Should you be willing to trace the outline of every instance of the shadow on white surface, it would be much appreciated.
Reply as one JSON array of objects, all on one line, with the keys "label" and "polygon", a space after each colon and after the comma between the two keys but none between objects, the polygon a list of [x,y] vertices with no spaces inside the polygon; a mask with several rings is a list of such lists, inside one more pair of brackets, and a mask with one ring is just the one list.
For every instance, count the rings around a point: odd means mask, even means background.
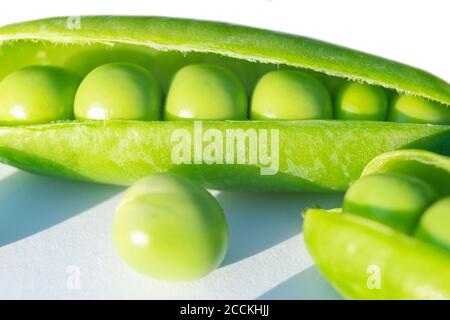
[{"label": "shadow on white surface", "polygon": [[22,171],[18,171],[0,181],[0,246],[5,245],[37,233],[70,218],[111,197],[123,190],[121,187],[101,185],[91,183],[70,181],[33,175]]},{"label": "shadow on white surface", "polygon": [[332,208],[341,206],[343,194],[339,193],[243,193],[219,192],[216,196],[225,212],[229,227],[229,245],[227,254],[221,266],[229,265],[254,255],[294,236],[300,233],[303,221],[301,214],[302,210],[307,207],[312,207],[318,204],[325,208]]},{"label": "shadow on white surface", "polygon": [[[71,299],[104,298],[169,299],[236,299],[261,297],[269,299],[334,298],[333,291],[314,269],[308,269],[311,263],[300,235],[302,227],[301,211],[318,203],[327,208],[340,206],[343,194],[299,193],[269,193],[215,192],[217,198],[224,209],[230,229],[229,249],[223,264],[215,273],[196,282],[179,284],[155,281],[136,274],[116,257],[111,240],[111,219],[118,200],[116,196],[123,188],[43,177],[21,172],[16,172],[0,180],[0,262],[5,267],[0,269],[0,297],[5,298],[45,298]],[[68,277],[67,270],[68,265],[78,266],[82,274],[82,285],[80,290],[67,290]],[[39,232],[51,228],[48,232]]]},{"label": "shadow on white surface", "polygon": [[343,299],[330,284],[323,277],[315,266],[312,266],[285,281],[258,297],[258,299],[267,300],[288,299],[315,300],[319,299],[322,300],[330,300]]}]

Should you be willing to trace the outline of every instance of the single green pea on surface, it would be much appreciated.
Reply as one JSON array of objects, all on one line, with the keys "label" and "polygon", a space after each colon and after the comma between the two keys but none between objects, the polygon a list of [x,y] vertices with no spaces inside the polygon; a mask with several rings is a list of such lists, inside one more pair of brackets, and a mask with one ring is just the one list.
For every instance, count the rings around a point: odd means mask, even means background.
[{"label": "single green pea on surface", "polygon": [[297,71],[274,71],[266,74],[257,82],[252,98],[250,115],[251,119],[260,120],[294,120],[317,119],[333,119],[331,96],[322,83],[313,77],[303,72]]},{"label": "single green pea on surface", "polygon": [[365,217],[374,220],[379,221],[393,228],[406,233],[412,233],[418,220],[423,212],[438,196],[436,191],[423,181],[413,177],[389,173],[380,173],[363,177],[350,186],[344,197],[343,208],[344,212]]},{"label": "single green pea on surface", "polygon": [[450,221],[449,213],[450,157],[446,157],[422,150],[398,150],[379,155],[369,163],[363,171],[363,176],[348,191],[345,197],[343,210],[334,210],[312,209],[306,211],[304,225],[305,241],[308,249],[319,269],[338,291],[348,298],[357,299],[450,299],[450,255],[449,247]]},{"label": "single green pea on surface", "polygon": [[0,123],[7,125],[30,124],[46,123],[58,120],[68,120],[73,119],[73,102],[75,94],[81,79],[76,74],[59,67],[51,66],[29,66],[18,70],[10,74],[0,82]]},{"label": "single green pea on surface", "polygon": [[124,195],[122,200],[117,209],[113,223],[113,236],[114,244],[118,254],[135,270],[146,275],[160,279],[179,281],[193,280],[204,276],[214,270],[222,261],[226,252],[228,240],[228,230],[223,211],[215,198],[199,185],[185,178],[173,175],[161,174],[143,178],[131,186]]},{"label": "single green pea on surface", "polygon": [[160,86],[154,75],[146,69],[138,65],[127,63],[110,63],[98,67],[92,71],[84,78],[79,87],[75,97],[74,111],[76,119],[85,120],[110,120],[114,119],[129,120],[159,120],[161,117],[161,105],[162,95]]},{"label": "single green pea on surface", "polygon": [[164,119],[169,120],[193,119],[198,120],[242,120],[247,119],[248,109],[248,101],[246,89],[240,79],[231,71],[218,65],[194,64],[185,67],[179,70],[175,75],[172,81],[167,95],[164,113]]},{"label": "single green pea on surface", "polygon": [[335,100],[335,118],[343,120],[371,120],[384,121],[386,117],[388,108],[388,98],[383,88],[375,86],[354,82],[344,82],[338,89]]},{"label": "single green pea on surface", "polygon": [[414,236],[422,240],[440,247],[446,250],[450,253],[450,195],[436,202],[427,209],[423,214],[415,230]]}]

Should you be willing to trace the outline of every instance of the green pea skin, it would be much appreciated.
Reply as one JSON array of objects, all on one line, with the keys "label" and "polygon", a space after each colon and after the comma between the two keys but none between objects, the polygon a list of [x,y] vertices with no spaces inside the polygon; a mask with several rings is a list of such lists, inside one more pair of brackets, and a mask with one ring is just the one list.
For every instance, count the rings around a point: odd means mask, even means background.
[{"label": "green pea skin", "polygon": [[212,195],[199,185],[185,178],[168,174],[160,174],[146,177],[138,181],[128,189],[116,211],[113,223],[113,241],[117,252],[132,268],[141,273],[159,279],[181,281],[193,280],[204,276],[215,269],[221,262],[226,252],[228,237],[227,224],[222,210],[217,201]]},{"label": "green pea skin", "polygon": [[217,65],[201,64],[195,64],[183,67],[177,72],[173,78],[167,95],[164,116],[164,120],[181,120],[185,119],[196,120],[243,120],[248,118],[248,99],[246,90],[241,80],[233,73],[229,70]]},{"label": "green pea skin", "polygon": [[450,196],[441,199],[431,205],[423,214],[419,222],[416,230],[414,234],[415,237],[440,247],[450,252]]},{"label": "green pea skin", "polygon": [[362,84],[357,82],[347,82],[342,85],[339,88],[335,98],[335,118],[343,120],[364,120],[381,121],[385,120],[387,114],[388,104],[387,96],[383,88],[366,84]]},{"label": "green pea skin", "polygon": [[253,93],[250,115],[251,119],[260,120],[295,120],[318,119],[332,119],[332,104],[330,95],[322,83],[309,74],[303,72],[290,70],[268,72],[258,82]]},{"label": "green pea skin", "polygon": [[127,63],[110,63],[98,67],[90,72],[82,81],[76,94],[74,111],[76,119],[83,120],[110,120],[114,119],[127,120],[159,120],[161,117],[161,88],[155,76],[148,70],[138,65]]},{"label": "green pea skin", "polygon": [[11,73],[0,82],[0,124],[10,125],[47,123],[52,121],[73,119],[73,108],[74,98],[76,91],[81,79],[77,75],[59,67],[49,66],[29,66]]},{"label": "green pea skin", "polygon": [[417,123],[439,124],[444,125],[450,124],[450,107],[442,105],[436,102],[413,96],[407,95],[398,95],[392,99],[392,100],[388,117],[388,121],[396,122]]},{"label": "green pea skin", "polygon": [[344,197],[343,208],[344,212],[365,217],[374,220],[378,221],[393,228],[408,234],[412,233],[415,226],[421,214],[437,197],[437,193],[427,184],[421,180],[412,177],[393,174],[381,173],[362,177],[350,186]]}]

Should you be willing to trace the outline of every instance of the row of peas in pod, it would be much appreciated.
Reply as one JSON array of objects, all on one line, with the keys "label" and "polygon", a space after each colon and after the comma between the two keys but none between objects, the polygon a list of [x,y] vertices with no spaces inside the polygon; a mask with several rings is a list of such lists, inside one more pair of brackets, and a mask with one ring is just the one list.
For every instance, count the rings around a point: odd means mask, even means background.
[{"label": "row of peas in pod", "polygon": [[295,120],[318,119],[365,120],[440,124],[450,124],[450,108],[435,102],[408,95],[399,94],[391,95],[382,87],[350,81],[344,81],[332,92],[318,79],[307,72],[296,70],[279,70],[266,73],[258,80],[250,97],[240,78],[231,71],[218,65],[202,64],[194,64],[183,67],[175,73],[165,97],[157,79],[149,70],[131,63],[110,63],[95,68],[83,79],[68,70],[53,66],[29,66],[9,74],[0,83],[0,124],[24,124],[43,123],[61,120],[108,120],[112,119],[133,120],[240,120],[250,119],[259,120]]},{"label": "row of peas in pod", "polygon": [[399,231],[413,236],[450,252],[450,210],[450,196],[443,197],[429,184],[417,178],[399,174],[387,173],[379,173],[363,177],[352,184],[346,193],[343,204],[344,212],[362,216],[379,222]]}]

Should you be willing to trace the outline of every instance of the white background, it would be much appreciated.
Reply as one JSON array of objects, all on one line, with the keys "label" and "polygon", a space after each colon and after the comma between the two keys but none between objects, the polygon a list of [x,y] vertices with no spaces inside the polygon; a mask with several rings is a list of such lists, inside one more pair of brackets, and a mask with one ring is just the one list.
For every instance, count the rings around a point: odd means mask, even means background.
[{"label": "white background", "polygon": [[[288,298],[295,299],[340,298],[314,268],[302,242],[300,211],[305,207],[319,203],[326,208],[340,206],[341,195],[297,194],[268,195],[214,192],[227,213],[230,229],[230,244],[228,254],[222,266],[209,276],[197,282],[177,284],[151,280],[134,273],[117,258],[111,245],[110,234],[111,219],[122,190],[118,188],[76,183],[35,176],[2,166],[0,186],[0,298],[261,298]],[[78,0],[3,1],[0,16],[0,25],[48,16],[97,14],[156,15],[186,17],[231,22],[299,34],[362,50],[419,67],[450,81],[449,0],[410,1],[405,0],[347,1],[230,0],[224,1],[199,1]]]}]

